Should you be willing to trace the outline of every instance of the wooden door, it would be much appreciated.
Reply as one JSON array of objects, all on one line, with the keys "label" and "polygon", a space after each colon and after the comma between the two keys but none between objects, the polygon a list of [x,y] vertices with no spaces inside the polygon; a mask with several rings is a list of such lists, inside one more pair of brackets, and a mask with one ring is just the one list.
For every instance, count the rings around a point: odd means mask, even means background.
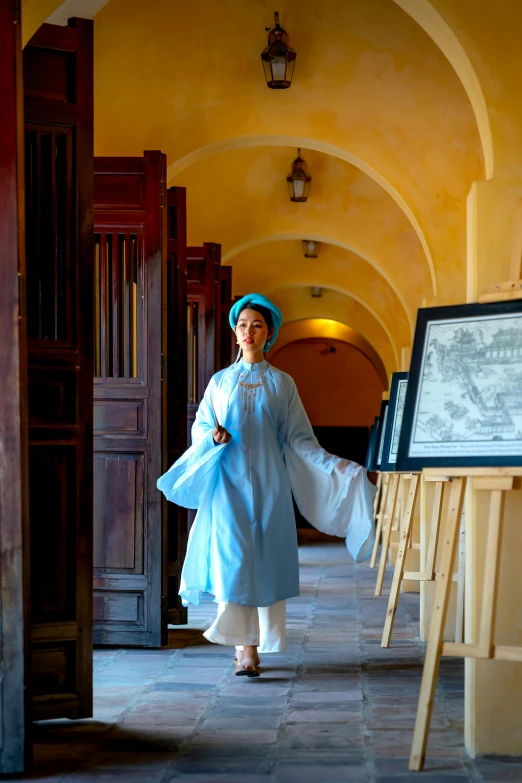
[{"label": "wooden door", "polygon": [[[186,220],[186,189],[172,186],[167,192],[167,281],[164,287],[165,332],[163,344],[166,345],[163,400],[164,422],[164,454],[163,471],[167,470],[187,449],[187,271]],[[166,526],[164,533],[167,543],[167,582],[168,622],[172,624],[183,624],[187,622],[187,609],[183,607],[178,593],[180,576],[186,551],[188,533],[187,520],[187,510],[163,499],[163,509]]]},{"label": "wooden door", "polygon": [[223,369],[229,366],[233,360],[232,357],[229,318],[229,313],[232,306],[232,267],[228,266],[221,266],[220,271],[218,314],[218,318],[220,323],[219,336],[218,364],[217,369]]},{"label": "wooden door", "polygon": [[218,311],[221,258],[221,245],[213,243],[204,243],[202,247],[188,247],[187,251],[188,363],[188,400],[187,421],[189,434],[199,403],[210,380],[217,370],[219,338],[221,326],[217,315]]},{"label": "wooden door", "polygon": [[94,435],[94,640],[95,644],[159,646],[167,641],[167,606],[166,596],[167,558],[162,519],[162,500],[155,483],[162,470],[162,321],[163,317],[162,286],[166,263],[166,212],[164,208],[166,163],[165,154],[148,150],[141,158],[95,158],[94,182],[95,228],[94,250],[95,312]]},{"label": "wooden door", "polygon": [[28,366],[31,650],[33,717],[37,719],[56,717],[78,718],[92,716],[92,347],[92,290],[93,26],[90,20],[70,20],[68,27],[43,25],[24,48],[25,140],[25,174]]},{"label": "wooden door", "polygon": [[0,368],[0,437],[1,445],[0,468],[0,776],[22,772],[31,747],[26,730],[31,707],[25,703],[28,614],[24,609],[28,598],[24,580],[27,575],[28,558],[23,546],[26,535],[27,511],[23,500],[27,483],[27,464],[25,370],[26,358],[23,284],[19,303],[19,279],[25,281],[23,213],[19,206],[23,201],[23,137],[21,28],[18,3],[13,0],[0,0],[0,29],[3,33],[0,51]]}]

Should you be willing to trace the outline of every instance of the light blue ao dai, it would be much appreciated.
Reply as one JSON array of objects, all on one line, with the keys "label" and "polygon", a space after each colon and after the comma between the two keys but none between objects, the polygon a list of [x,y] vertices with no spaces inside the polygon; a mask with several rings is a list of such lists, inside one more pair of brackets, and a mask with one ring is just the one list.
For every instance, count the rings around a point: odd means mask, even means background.
[{"label": "light blue ao dai", "polygon": [[[201,403],[192,430],[192,445],[156,484],[170,501],[198,511],[190,533],[180,590],[183,601],[198,604],[202,591],[212,594],[215,600],[259,607],[268,606],[299,594],[298,550],[292,493],[303,516],[317,529],[346,539],[346,545],[354,560],[360,562],[369,555],[374,541],[373,502],[375,490],[361,465],[330,455],[319,446],[292,378],[264,361],[253,365],[242,361],[218,373],[212,378]],[[212,434],[214,427],[211,400],[219,421],[231,434],[232,440],[226,445],[215,445]]]}]

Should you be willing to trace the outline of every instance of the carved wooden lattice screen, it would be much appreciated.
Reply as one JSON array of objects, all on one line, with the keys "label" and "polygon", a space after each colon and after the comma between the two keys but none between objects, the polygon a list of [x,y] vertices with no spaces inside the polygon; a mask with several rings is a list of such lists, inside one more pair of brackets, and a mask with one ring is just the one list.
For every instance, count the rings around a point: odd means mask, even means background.
[{"label": "carved wooden lattice screen", "polygon": [[34,718],[67,717],[74,718],[92,716],[92,341],[92,160],[93,92],[92,21],[71,20],[68,27],[43,25],[24,48],[26,238],[27,260],[29,463],[32,693]]},{"label": "carved wooden lattice screen", "polygon": [[162,282],[165,278],[166,252],[166,213],[163,206],[166,161],[163,153],[150,151],[141,158],[95,158],[95,232],[94,257],[95,309],[94,449],[94,642],[100,644],[158,646],[166,642],[167,628],[166,593],[167,560],[161,497],[155,485],[162,468]]}]

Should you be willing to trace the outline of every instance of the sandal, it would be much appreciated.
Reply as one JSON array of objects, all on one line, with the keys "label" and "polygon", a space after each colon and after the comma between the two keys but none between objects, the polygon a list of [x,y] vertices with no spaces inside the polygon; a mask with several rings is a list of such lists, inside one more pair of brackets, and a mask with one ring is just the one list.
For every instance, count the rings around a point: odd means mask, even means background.
[{"label": "sandal", "polygon": [[246,676],[251,678],[260,676],[259,670],[260,664],[260,660],[258,656],[257,660],[247,658],[243,658],[240,662],[237,658],[234,658],[235,676]]}]

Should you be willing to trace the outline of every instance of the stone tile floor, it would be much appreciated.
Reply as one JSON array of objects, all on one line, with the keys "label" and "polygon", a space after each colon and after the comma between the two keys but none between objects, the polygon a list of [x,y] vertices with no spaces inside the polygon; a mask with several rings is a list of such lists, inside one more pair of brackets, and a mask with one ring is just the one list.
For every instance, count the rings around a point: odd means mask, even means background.
[{"label": "stone tile floor", "polygon": [[35,767],[28,778],[35,781],[79,783],[119,781],[126,783],[203,783],[210,781],[234,783],[398,783],[412,780],[441,783],[522,781],[522,759],[492,758],[470,760],[463,749],[463,663],[447,658],[441,670],[424,773],[408,773],[408,759],[422,669],[423,647],[418,638],[418,598],[414,595],[402,596],[391,650],[382,650],[380,642],[387,598],[374,599],[375,570],[351,564],[342,543],[301,546],[301,597],[289,602],[287,652],[265,657],[263,674],[257,681],[232,676],[233,649],[208,644],[199,633],[215,615],[215,604],[208,603],[190,611],[190,626],[173,630],[168,650],[100,649],[95,651],[95,711],[93,720],[43,722],[36,725]]}]

